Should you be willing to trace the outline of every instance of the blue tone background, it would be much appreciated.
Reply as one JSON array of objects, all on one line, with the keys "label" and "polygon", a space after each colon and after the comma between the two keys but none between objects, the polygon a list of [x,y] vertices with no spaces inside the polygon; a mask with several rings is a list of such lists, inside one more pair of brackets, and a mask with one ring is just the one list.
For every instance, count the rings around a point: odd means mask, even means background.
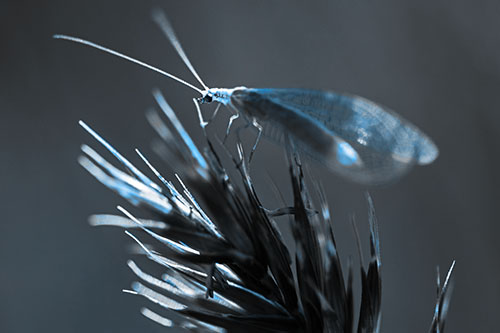
[{"label": "blue tone background", "polygon": [[[132,149],[139,146],[161,170],[167,170],[148,146],[155,135],[145,120],[144,111],[154,104],[150,89],[159,86],[196,142],[203,143],[192,101],[192,91],[147,70],[87,48],[51,39],[53,33],[70,34],[94,40],[156,65],[195,82],[174,51],[149,18],[154,5],[166,10],[188,55],[208,85],[219,87],[299,87],[351,92],[387,105],[419,126],[435,140],[442,154],[432,166],[418,168],[396,184],[371,190],[379,217],[383,265],[383,332],[426,332],[430,324],[435,298],[435,266],[445,271],[456,258],[456,282],[447,328],[448,332],[496,332],[500,302],[499,230],[498,215],[500,100],[500,3],[496,1],[390,0],[234,1],[1,1],[0,6],[0,213],[0,332],[161,332],[162,328],[142,317],[137,310],[147,301],[120,292],[129,285],[134,276],[125,265],[131,240],[118,229],[92,229],[86,219],[91,213],[113,213],[122,200],[92,179],[76,162],[81,142],[98,146],[76,123],[82,118],[133,161],[142,166]],[[313,164],[310,170],[325,185],[334,216],[338,242],[344,264],[348,256],[356,254],[348,215],[356,213],[364,242],[367,246],[366,207],[362,187],[347,182]],[[281,149],[265,141],[256,152],[253,168],[257,190],[270,208],[277,207],[265,174],[255,170],[266,169],[281,186],[288,187]],[[228,113],[223,112],[212,132],[222,132]]]}]

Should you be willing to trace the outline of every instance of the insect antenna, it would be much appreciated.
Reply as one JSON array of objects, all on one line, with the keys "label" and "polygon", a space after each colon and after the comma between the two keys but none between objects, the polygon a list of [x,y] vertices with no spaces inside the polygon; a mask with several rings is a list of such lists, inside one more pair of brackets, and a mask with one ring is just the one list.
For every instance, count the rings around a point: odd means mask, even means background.
[{"label": "insect antenna", "polygon": [[121,58],[147,68],[170,78],[196,91],[202,95],[204,95],[202,90],[191,84],[167,72],[148,64],[141,61],[128,56],[116,51],[92,42],[80,38],[64,35],[57,34],[52,37],[56,39],[61,39],[89,46]]},{"label": "insect antenna", "polygon": [[160,9],[155,9],[152,13],[152,17],[162,31],[166,36],[181,58],[185,64],[201,85],[207,90],[209,89],[204,83],[194,68],[186,54],[183,49],[167,17],[164,12]]}]

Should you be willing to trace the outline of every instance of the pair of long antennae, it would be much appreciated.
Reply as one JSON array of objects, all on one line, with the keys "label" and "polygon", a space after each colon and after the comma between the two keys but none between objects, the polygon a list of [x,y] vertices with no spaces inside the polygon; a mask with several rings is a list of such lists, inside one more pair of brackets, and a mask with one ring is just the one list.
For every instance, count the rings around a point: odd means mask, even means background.
[{"label": "pair of long antennae", "polygon": [[202,90],[180,78],[163,70],[131,57],[116,51],[92,42],[80,38],[58,34],[54,35],[53,38],[67,40],[89,46],[121,58],[139,65],[166,76],[204,95],[204,91],[209,89],[201,79],[189,60],[176,36],[172,27],[165,14],[160,10],[154,10],[152,15],[153,19],[158,25],[162,31],[166,36],[174,48],[185,64],[201,85],[203,86],[204,90]]}]

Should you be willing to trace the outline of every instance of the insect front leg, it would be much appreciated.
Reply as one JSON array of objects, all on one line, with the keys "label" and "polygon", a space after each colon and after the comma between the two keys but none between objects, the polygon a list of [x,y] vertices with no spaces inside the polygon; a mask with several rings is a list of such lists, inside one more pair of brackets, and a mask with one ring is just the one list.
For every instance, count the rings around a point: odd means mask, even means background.
[{"label": "insect front leg", "polygon": [[202,128],[206,137],[206,132],[205,127],[212,122],[217,114],[221,104],[218,104],[215,110],[212,115],[209,119],[208,121],[205,121],[202,114],[201,109],[197,100],[193,98],[193,101],[195,105],[199,119],[200,125]]},{"label": "insect front leg", "polygon": [[194,98],[193,97],[193,102],[197,111],[197,112],[199,119],[200,126],[203,130],[206,137],[206,132],[205,128],[208,124],[210,122],[204,121],[203,116],[201,112],[201,109],[196,99]]},{"label": "insect front leg", "polygon": [[212,115],[208,121],[207,120],[207,124],[211,123],[215,118],[222,104],[217,104],[217,105]]}]

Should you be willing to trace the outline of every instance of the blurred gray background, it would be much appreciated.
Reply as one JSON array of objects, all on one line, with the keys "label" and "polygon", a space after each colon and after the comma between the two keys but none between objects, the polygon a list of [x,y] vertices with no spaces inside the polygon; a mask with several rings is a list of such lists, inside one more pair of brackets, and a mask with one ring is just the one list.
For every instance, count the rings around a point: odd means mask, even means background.
[{"label": "blurred gray background", "polygon": [[[163,168],[148,146],[155,135],[145,120],[144,111],[154,104],[150,89],[160,87],[197,143],[203,140],[191,99],[194,92],[154,73],[80,45],[50,39],[53,33],[71,34],[99,42],[156,65],[195,82],[162,34],[150,20],[150,10],[158,5],[166,10],[188,55],[208,85],[219,87],[301,87],[351,92],[387,105],[419,126],[435,140],[442,154],[433,165],[418,168],[396,184],[371,190],[379,218],[383,265],[383,332],[426,332],[431,320],[435,298],[435,271],[438,264],[443,273],[456,258],[456,283],[447,326],[447,332],[497,332],[500,291],[498,194],[500,97],[500,3],[496,1],[389,0],[231,1],[4,1],[0,2],[0,200],[1,204],[0,241],[0,332],[161,332],[162,328],[142,317],[138,311],[145,300],[121,293],[134,277],[125,265],[129,240],[120,229],[90,228],[86,218],[92,213],[114,213],[123,200],[100,185],[76,163],[80,144],[98,145],[76,123],[83,118],[136,164],[142,165],[132,150],[137,146]],[[347,182],[313,164],[311,169],[325,185],[335,221],[336,234],[344,264],[356,252],[348,215],[355,213],[366,246],[366,206],[362,187]],[[258,192],[274,207],[266,176],[254,171],[266,169],[278,182],[287,185],[281,149],[264,141],[256,154],[253,168]],[[221,131],[228,112],[223,112],[213,132]]]}]

